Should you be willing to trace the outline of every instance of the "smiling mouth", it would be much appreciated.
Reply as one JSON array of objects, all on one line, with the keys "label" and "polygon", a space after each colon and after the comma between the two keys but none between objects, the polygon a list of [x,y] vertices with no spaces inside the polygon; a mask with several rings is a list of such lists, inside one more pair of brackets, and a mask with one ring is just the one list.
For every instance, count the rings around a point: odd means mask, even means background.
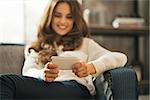
[{"label": "smiling mouth", "polygon": [[66,26],[62,25],[58,25],[59,29],[64,30],[67,28]]}]

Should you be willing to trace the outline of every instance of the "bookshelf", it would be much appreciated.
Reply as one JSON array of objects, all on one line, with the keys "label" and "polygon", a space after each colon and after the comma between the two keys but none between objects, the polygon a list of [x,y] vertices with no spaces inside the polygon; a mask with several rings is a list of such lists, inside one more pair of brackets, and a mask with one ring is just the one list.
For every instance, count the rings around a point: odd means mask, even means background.
[{"label": "bookshelf", "polygon": [[[139,80],[139,86],[140,92],[141,94],[145,94],[149,93],[149,92],[148,88],[150,83],[149,82],[149,78],[145,78],[145,77],[149,77],[149,67],[148,65],[150,64],[141,63],[140,58],[140,56],[139,58],[141,52],[139,48],[140,48],[139,45],[140,40],[139,42],[140,37],[143,37],[146,41],[145,47],[147,47],[148,45],[148,48],[144,48],[144,51],[142,51],[143,55],[146,56],[147,61],[148,60],[149,50],[149,27],[147,26],[143,26],[136,28],[131,27],[127,27],[117,28],[117,29],[112,27],[111,25],[107,25],[101,26],[103,25],[91,24],[93,25],[89,25],[89,30],[91,34],[91,35],[96,36],[105,36],[103,37],[107,36],[112,37],[119,36],[120,38],[123,37],[132,37],[134,41],[133,45],[134,51],[134,57],[132,63],[129,64],[133,66],[133,67],[136,66],[140,66],[142,72],[141,75],[142,78],[140,82]],[[128,40],[127,43],[129,43]],[[146,62],[149,63],[148,61]]]}]

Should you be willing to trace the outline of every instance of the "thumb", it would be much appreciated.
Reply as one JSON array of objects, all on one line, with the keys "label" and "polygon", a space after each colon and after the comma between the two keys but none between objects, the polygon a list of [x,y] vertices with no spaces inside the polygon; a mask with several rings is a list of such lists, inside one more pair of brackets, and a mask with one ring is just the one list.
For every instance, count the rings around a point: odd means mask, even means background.
[{"label": "thumb", "polygon": [[57,65],[52,63],[48,63],[47,67],[48,69],[52,69],[57,68]]}]

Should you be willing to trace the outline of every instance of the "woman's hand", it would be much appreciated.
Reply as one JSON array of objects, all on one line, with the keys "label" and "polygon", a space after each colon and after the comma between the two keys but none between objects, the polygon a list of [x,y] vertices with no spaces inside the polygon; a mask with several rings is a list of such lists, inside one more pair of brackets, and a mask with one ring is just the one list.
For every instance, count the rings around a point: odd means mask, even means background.
[{"label": "woman's hand", "polygon": [[48,62],[45,66],[44,69],[44,80],[50,82],[54,81],[58,76],[59,71],[57,65],[53,64]]},{"label": "woman's hand", "polygon": [[95,74],[96,72],[95,68],[93,64],[89,64],[85,62],[80,62],[75,64],[74,64],[72,68],[73,73],[75,73],[75,75],[76,75],[81,78],[81,77],[85,77],[92,74]]}]

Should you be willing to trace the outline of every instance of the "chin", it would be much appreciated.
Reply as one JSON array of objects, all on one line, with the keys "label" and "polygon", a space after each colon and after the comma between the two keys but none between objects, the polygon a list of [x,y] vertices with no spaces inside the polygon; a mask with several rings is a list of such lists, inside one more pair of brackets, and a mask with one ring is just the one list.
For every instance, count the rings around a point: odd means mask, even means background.
[{"label": "chin", "polygon": [[59,35],[62,36],[66,35],[67,33],[68,32],[62,33],[58,32]]}]

